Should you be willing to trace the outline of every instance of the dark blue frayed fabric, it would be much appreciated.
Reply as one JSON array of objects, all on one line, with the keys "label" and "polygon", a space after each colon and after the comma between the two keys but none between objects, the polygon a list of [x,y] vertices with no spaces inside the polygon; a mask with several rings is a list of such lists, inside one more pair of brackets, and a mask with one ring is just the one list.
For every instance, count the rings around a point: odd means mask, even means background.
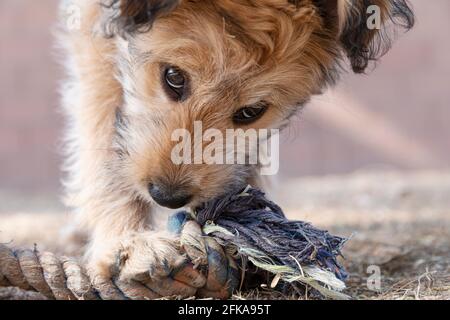
[{"label": "dark blue frayed fabric", "polygon": [[[351,297],[340,293],[345,287],[344,281],[347,277],[347,273],[337,260],[347,239],[342,237],[335,236],[326,231],[315,228],[311,224],[300,221],[288,221],[280,207],[266,198],[264,192],[249,187],[243,191],[234,192],[206,203],[196,209],[193,215],[183,210],[170,217],[168,226],[169,230],[175,233],[180,233],[187,220],[194,219],[202,226],[204,231],[215,238],[221,245],[235,247],[239,253],[243,263],[249,261],[254,263],[247,266],[246,279],[242,284],[247,288],[256,288],[262,282],[268,281],[270,273],[278,275],[282,281],[278,287],[286,292],[306,292],[299,284],[309,285],[313,287],[319,295],[336,299],[347,299]],[[323,278],[323,274],[318,277],[311,274],[311,270],[327,270],[335,276],[339,283],[329,278]],[[313,283],[308,280],[297,278],[304,275],[303,270],[317,282]],[[288,267],[281,270],[277,267]],[[308,271],[305,267],[312,267]]]},{"label": "dark blue frayed fabric", "polygon": [[328,231],[320,230],[305,222],[288,220],[279,206],[267,199],[262,191],[251,188],[244,191],[235,192],[206,203],[196,210],[196,218],[199,224],[203,226],[211,222],[230,231],[234,236],[215,231],[214,236],[222,240],[226,244],[231,244],[239,248],[245,247],[260,251],[269,257],[278,264],[289,266],[298,270],[298,263],[303,266],[310,266],[314,265],[333,272],[337,278],[343,281],[347,278],[347,273],[337,260],[337,256],[341,256],[341,250],[347,239],[342,237],[331,235]]}]

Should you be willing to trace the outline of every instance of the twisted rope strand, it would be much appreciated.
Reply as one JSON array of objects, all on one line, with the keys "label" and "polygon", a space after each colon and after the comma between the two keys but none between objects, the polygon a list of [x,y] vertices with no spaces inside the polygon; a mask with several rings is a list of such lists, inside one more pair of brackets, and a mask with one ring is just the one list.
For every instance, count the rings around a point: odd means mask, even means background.
[{"label": "twisted rope strand", "polygon": [[[82,266],[75,260],[71,258],[63,257],[59,258],[53,254],[48,252],[40,253],[36,250],[12,250],[5,245],[0,244],[0,287],[13,287],[23,291],[14,291],[19,297],[25,295],[30,296],[28,292],[33,291],[39,293],[44,299],[69,300],[91,300],[98,299],[98,294],[91,284],[86,272]],[[39,297],[36,295],[30,295],[33,297]]]}]

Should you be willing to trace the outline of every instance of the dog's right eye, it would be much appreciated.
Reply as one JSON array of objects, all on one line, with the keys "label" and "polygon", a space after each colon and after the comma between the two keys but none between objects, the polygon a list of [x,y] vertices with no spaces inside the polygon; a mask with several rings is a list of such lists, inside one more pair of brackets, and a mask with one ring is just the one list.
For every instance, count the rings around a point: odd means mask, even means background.
[{"label": "dog's right eye", "polygon": [[252,123],[256,121],[262,117],[267,110],[268,106],[265,102],[261,102],[254,105],[241,108],[233,115],[233,122],[236,124],[247,125]]},{"label": "dog's right eye", "polygon": [[170,97],[175,100],[179,101],[183,100],[186,96],[187,79],[184,72],[180,69],[176,67],[170,66],[165,69],[164,74],[164,84],[167,92]]}]

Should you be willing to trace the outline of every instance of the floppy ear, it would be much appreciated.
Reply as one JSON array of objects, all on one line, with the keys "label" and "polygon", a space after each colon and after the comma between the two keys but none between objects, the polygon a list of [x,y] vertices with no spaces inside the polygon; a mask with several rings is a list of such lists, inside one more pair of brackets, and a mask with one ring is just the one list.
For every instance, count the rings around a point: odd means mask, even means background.
[{"label": "floppy ear", "polygon": [[376,60],[388,51],[391,45],[391,34],[395,29],[392,27],[402,27],[408,30],[414,26],[414,16],[412,11],[406,0],[313,0],[319,9],[323,17],[327,27],[334,31],[337,36],[342,49],[348,58],[355,73],[363,73],[367,67],[370,61]]},{"label": "floppy ear", "polygon": [[105,30],[108,35],[120,34],[122,35],[135,32],[144,32],[149,30],[156,19],[161,16],[170,12],[178,6],[181,0],[105,0],[103,6],[110,10],[111,14],[108,19],[105,25]]}]

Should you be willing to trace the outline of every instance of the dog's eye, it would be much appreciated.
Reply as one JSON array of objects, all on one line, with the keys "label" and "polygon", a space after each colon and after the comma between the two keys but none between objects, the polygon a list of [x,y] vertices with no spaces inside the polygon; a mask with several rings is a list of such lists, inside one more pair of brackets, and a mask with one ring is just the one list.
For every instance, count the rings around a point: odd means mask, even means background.
[{"label": "dog's eye", "polygon": [[166,80],[168,85],[175,90],[179,90],[183,88],[184,88],[185,82],[185,78],[181,70],[172,67],[167,69],[166,74]]},{"label": "dog's eye", "polygon": [[185,95],[187,80],[184,72],[176,67],[166,67],[164,74],[164,79],[165,85],[168,90],[168,94],[175,100],[179,101],[183,99]]},{"label": "dog's eye", "polygon": [[238,110],[233,116],[233,122],[236,124],[249,124],[254,122],[262,117],[267,110],[268,107],[266,103],[258,103],[258,104],[251,106],[244,107]]}]

